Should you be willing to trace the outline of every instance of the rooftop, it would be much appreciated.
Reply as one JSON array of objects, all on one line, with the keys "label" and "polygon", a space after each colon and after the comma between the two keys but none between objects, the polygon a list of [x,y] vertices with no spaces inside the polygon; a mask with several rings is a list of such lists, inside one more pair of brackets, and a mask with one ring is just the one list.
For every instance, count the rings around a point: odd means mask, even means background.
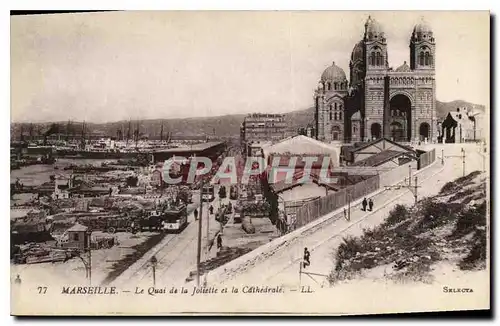
[{"label": "rooftop", "polygon": [[77,223],[72,226],[72,227],[67,230],[69,232],[84,232],[88,230],[88,227],[85,226],[78,223]]},{"label": "rooftop", "polygon": [[398,151],[390,150],[385,150],[376,154],[353,164],[350,166],[371,166],[375,167],[389,161],[402,155],[407,155],[406,153]]}]

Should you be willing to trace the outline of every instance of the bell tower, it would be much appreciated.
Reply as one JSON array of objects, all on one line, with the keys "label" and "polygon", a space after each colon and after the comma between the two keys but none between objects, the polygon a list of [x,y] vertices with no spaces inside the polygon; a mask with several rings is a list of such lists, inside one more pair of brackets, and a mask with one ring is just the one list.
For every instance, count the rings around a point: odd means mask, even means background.
[{"label": "bell tower", "polygon": [[435,41],[432,30],[428,24],[422,19],[420,23],[415,26],[412,33],[410,43],[410,68],[413,70],[435,70]]}]

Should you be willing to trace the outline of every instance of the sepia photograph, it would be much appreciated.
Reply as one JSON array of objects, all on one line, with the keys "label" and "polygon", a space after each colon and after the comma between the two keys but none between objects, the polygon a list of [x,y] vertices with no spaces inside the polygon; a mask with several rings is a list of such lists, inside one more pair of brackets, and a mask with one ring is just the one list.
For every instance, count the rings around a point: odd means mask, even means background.
[{"label": "sepia photograph", "polygon": [[110,11],[104,12],[35,13],[10,16],[10,313],[15,316],[114,315],[147,316],[180,315],[357,315],[490,310],[490,11]]}]

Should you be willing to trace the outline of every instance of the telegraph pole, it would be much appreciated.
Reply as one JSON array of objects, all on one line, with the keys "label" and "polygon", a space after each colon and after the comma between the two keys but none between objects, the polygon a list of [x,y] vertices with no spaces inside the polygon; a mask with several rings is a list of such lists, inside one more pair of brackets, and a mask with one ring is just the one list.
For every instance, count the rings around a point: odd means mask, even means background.
[{"label": "telegraph pole", "polygon": [[463,176],[465,176],[465,152],[463,148],[461,150],[462,156],[461,154],[463,166]]},{"label": "telegraph pole", "polygon": [[445,156],[448,158],[455,157],[462,158],[463,174],[464,177],[466,172],[465,163],[466,163],[465,160],[465,152],[464,148],[461,148],[461,155],[455,155]]},{"label": "telegraph pole", "polygon": [[88,249],[89,263],[89,281],[90,287],[92,284],[92,264],[91,247],[91,240],[92,240],[91,236],[91,232],[89,232],[89,245]]},{"label": "telegraph pole", "polygon": [[[208,210],[207,214],[206,229],[206,260],[210,259],[209,258],[209,249],[210,243],[209,245],[210,240],[209,235],[209,227],[210,213]],[[201,212],[203,209],[203,204],[201,204],[200,207],[200,215],[201,217]]]},{"label": "telegraph pole", "polygon": [[416,176],[415,178],[414,194],[415,203],[415,207],[417,205],[418,201],[418,184],[417,180],[418,180]]},{"label": "telegraph pole", "polygon": [[418,201],[418,188],[419,188],[422,186],[418,186],[418,179],[415,175],[414,184],[412,187],[411,183],[411,179],[410,178],[407,186],[406,183],[406,177],[405,180],[405,185],[400,185],[396,184],[396,185],[385,186],[386,191],[387,190],[392,189],[398,190],[401,188],[406,188],[410,190],[413,193],[415,202],[415,206],[417,205]]},{"label": "telegraph pole", "polygon": [[351,194],[347,193],[348,205],[348,219],[350,222],[351,212],[351,206],[350,208],[351,200],[350,195]]},{"label": "telegraph pole", "polygon": [[196,278],[198,288],[200,285],[200,271],[201,251],[201,244],[202,230],[202,226],[203,196],[203,189],[204,183],[203,178],[201,182],[200,195],[200,208],[198,228],[198,232],[197,253],[197,278]]}]

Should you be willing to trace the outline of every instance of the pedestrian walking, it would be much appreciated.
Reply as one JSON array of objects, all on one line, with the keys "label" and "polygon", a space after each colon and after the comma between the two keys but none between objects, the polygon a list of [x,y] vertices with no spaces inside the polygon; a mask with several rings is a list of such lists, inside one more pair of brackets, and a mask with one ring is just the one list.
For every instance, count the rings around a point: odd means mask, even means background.
[{"label": "pedestrian walking", "polygon": [[369,204],[369,210],[372,211],[373,210],[373,206],[374,204],[371,198],[370,197]]},{"label": "pedestrian walking", "polygon": [[306,246],[304,249],[303,264],[303,268],[305,268],[309,266],[310,266],[310,253],[307,248]]},{"label": "pedestrian walking", "polygon": [[362,202],[362,210],[365,211],[366,211],[366,208],[368,203],[366,197],[365,197]]},{"label": "pedestrian walking", "polygon": [[220,233],[219,233],[217,237],[217,249],[220,251],[222,248],[222,237]]},{"label": "pedestrian walking", "polygon": [[348,209],[344,208],[344,218],[348,221],[349,221],[348,212],[347,214],[347,210]]},{"label": "pedestrian walking", "polygon": [[210,205],[209,210],[210,214],[213,215],[214,209],[212,205]]},{"label": "pedestrian walking", "polygon": [[195,208],[194,213],[195,220],[198,220],[198,210],[196,209]]},{"label": "pedestrian walking", "polygon": [[15,284],[21,284],[21,279],[19,274],[18,274],[15,280]]}]

